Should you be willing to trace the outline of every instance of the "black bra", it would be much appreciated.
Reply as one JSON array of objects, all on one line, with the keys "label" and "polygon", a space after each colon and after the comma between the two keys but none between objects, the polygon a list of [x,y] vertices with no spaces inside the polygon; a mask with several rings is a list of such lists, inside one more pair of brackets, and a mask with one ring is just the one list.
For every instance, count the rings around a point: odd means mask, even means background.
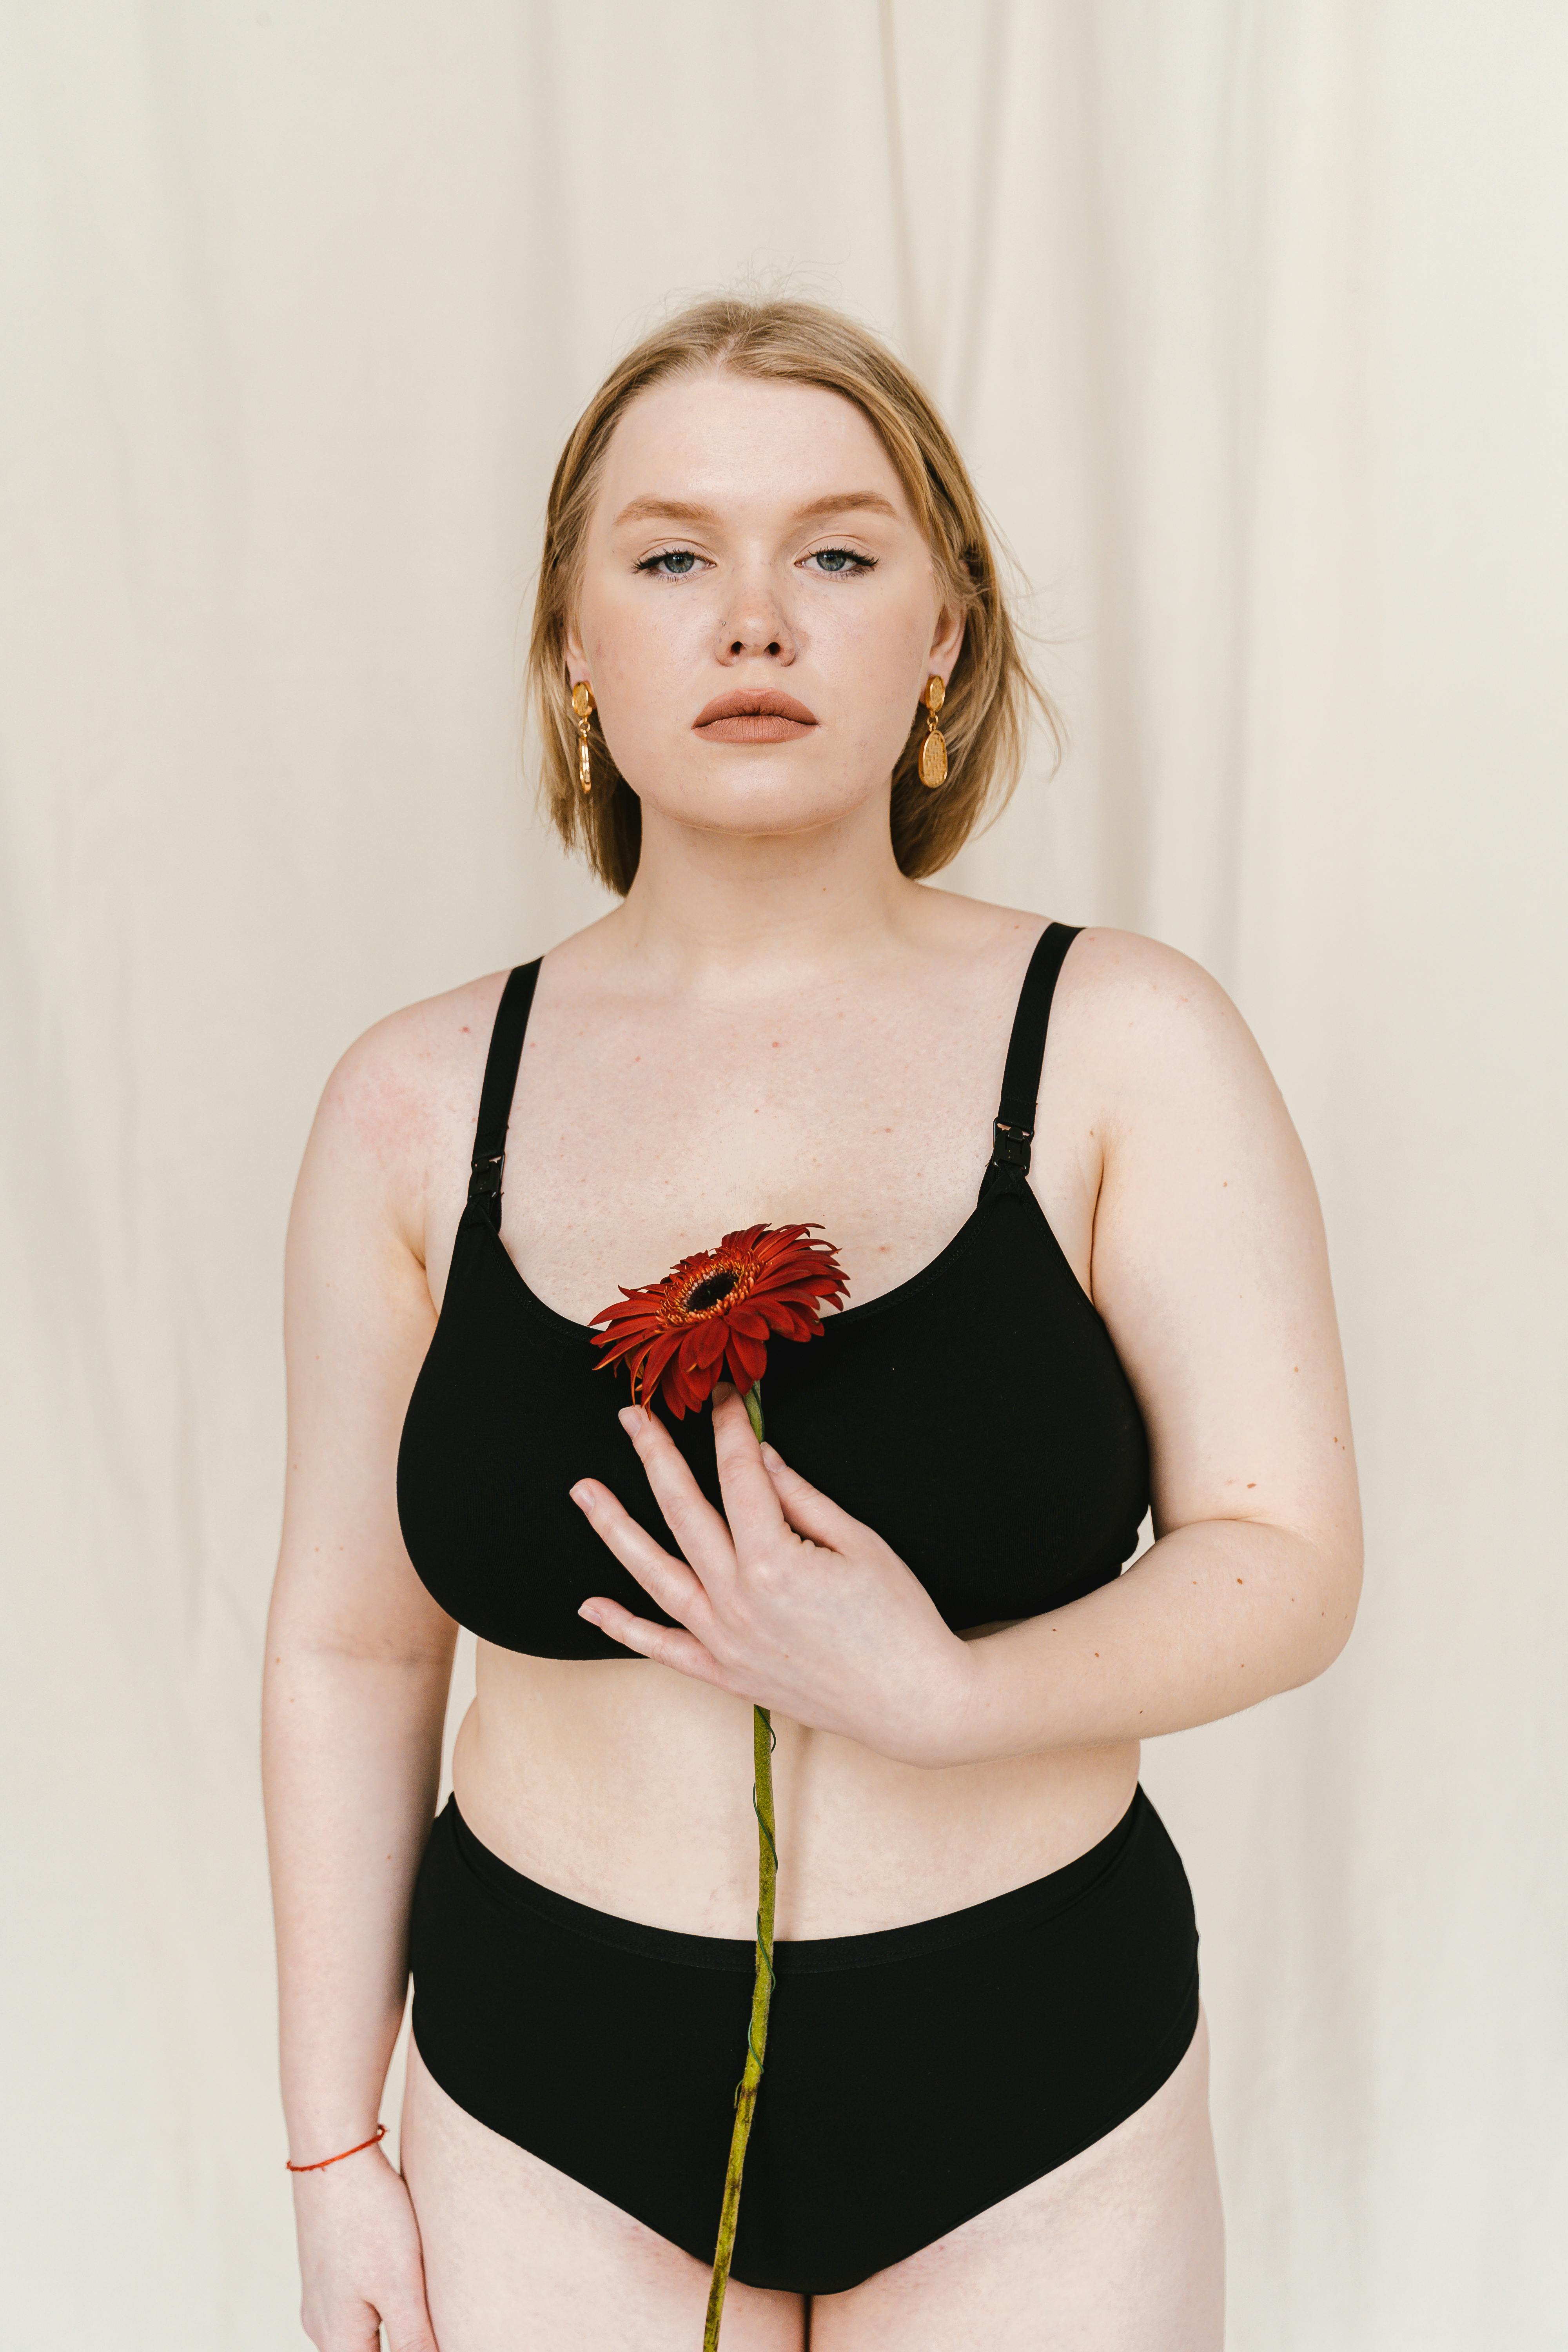
[{"label": "black bra", "polygon": [[[1051,995],[1074,930],[1054,923],[1043,933],[1025,976],[1006,1058],[991,1159],[972,1215],[932,1262],[887,1294],[825,1316],[822,1335],[808,1344],[773,1339],[763,1387],[768,1435],[792,1467],[884,1538],[920,1580],[952,1629],[1039,1614],[1114,1580],[1133,1550],[1149,1499],[1148,1445],[1140,1410],[1105,1326],[1072,1272],[1026,1179]],[[447,1612],[487,1641],[519,1653],[565,1660],[633,1656],[575,1612],[585,1598],[607,1594],[647,1620],[673,1622],[616,1560],[567,1495],[580,1476],[599,1479],[661,1543],[670,1539],[616,1412],[629,1400],[626,1379],[601,1366],[591,1328],[557,1314],[531,1292],[500,1239],[501,1182],[510,1106],[539,961],[511,972],[498,1008],[481,1094],[468,1204],[459,1223],[443,1307],[405,1415],[397,1465],[397,1502],[406,1549],[422,1580]],[[709,1498],[719,1503],[708,1414],[668,1423]]]}]

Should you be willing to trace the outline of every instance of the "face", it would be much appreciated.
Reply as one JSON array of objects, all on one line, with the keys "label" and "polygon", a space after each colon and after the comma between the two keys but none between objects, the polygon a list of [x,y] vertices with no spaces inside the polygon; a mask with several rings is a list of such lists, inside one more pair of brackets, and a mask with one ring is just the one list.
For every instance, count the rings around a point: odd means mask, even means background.
[{"label": "face", "polygon": [[645,855],[660,824],[752,835],[800,834],[880,810],[884,829],[892,768],[906,743],[929,676],[949,677],[962,643],[962,618],[944,608],[930,554],[889,457],[862,412],[826,389],[718,374],[666,381],[636,398],[615,428],[588,529],[578,613],[567,643],[571,680],[589,680],[609,751],[643,803]]}]

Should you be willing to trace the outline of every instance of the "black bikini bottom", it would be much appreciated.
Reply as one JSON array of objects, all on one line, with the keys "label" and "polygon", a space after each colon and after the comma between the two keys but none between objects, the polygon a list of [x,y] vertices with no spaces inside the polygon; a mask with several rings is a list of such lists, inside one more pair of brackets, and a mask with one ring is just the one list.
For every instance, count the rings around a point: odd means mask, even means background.
[{"label": "black bikini bottom", "polygon": [[[824,2294],[849,2289],[1063,2163],[1133,2114],[1171,2074],[1193,2039],[1198,2014],[1197,1932],[1181,1858],[1141,1787],[1120,1822],[1093,1848],[1047,1877],[959,1911],[880,1932],[778,1943],[764,2070],[746,2158],[731,2276],[752,2286]],[[711,2263],[752,1998],[753,1944],[678,1933],[597,1912],[521,1875],[479,1842],[451,1801],[435,1823],[417,1881],[412,1923],[415,2041],[434,2079],[470,2115],[631,2214],[705,2264]]]}]

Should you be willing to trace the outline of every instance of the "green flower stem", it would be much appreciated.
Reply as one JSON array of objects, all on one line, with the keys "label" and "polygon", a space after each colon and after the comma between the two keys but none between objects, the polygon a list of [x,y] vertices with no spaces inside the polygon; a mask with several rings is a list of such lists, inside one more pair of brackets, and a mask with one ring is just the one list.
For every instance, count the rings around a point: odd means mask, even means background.
[{"label": "green flower stem", "polygon": [[[738,2217],[742,2168],[762,2074],[773,1978],[773,1954],[777,1868],[777,1853],[772,1768],[773,1732],[768,1709],[753,1706],[754,1804],[759,1833],[759,1897],[756,1919],[756,1961],[747,2058],[736,2095],[735,2114],[703,2339],[703,2352],[717,2352],[721,2315]],[[759,1442],[763,1434],[763,1417],[755,1383],[743,1399]]]}]

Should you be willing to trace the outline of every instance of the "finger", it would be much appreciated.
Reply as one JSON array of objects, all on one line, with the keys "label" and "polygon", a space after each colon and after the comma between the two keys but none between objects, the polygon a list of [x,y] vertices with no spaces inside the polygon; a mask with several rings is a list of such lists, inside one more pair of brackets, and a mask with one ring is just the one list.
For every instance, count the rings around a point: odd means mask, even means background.
[{"label": "finger", "polygon": [[393,2312],[383,2312],[388,2352],[437,2352],[437,2341],[422,2295],[417,2301]]},{"label": "finger", "polygon": [[705,1623],[709,1612],[707,1596],[700,1579],[688,1563],[666,1551],[630,1515],[613,1494],[596,1481],[584,1478],[570,1488],[571,1497],[614,1555],[660,1607],[685,1624],[694,1616]]},{"label": "finger", "polygon": [[760,1447],[760,1458],[785,1521],[797,1533],[820,1545],[843,1552],[862,1524],[789,1467],[770,1443]]},{"label": "finger", "polygon": [[730,1382],[720,1382],[713,1391],[712,1415],[716,1464],[728,1522],[737,1548],[749,1549],[784,1534],[784,1517],[774,1485],[768,1473],[744,1402]]},{"label": "finger", "polygon": [[702,1577],[721,1577],[734,1565],[733,1547],[724,1517],[707,1500],[664,1422],[641,1405],[623,1408],[617,1416],[635,1447],[656,1501],[684,1557]]},{"label": "finger", "polygon": [[699,1680],[722,1685],[723,1677],[717,1661],[696,1636],[679,1628],[669,1628],[638,1618],[607,1597],[595,1597],[581,1605],[577,1613],[626,1648]]},{"label": "finger", "polygon": [[340,2320],[336,2315],[318,2316],[307,2304],[301,2312],[301,2325],[310,2343],[321,2352],[380,2352],[382,2335],[380,2317],[375,2308],[356,2295],[353,2314]]}]

